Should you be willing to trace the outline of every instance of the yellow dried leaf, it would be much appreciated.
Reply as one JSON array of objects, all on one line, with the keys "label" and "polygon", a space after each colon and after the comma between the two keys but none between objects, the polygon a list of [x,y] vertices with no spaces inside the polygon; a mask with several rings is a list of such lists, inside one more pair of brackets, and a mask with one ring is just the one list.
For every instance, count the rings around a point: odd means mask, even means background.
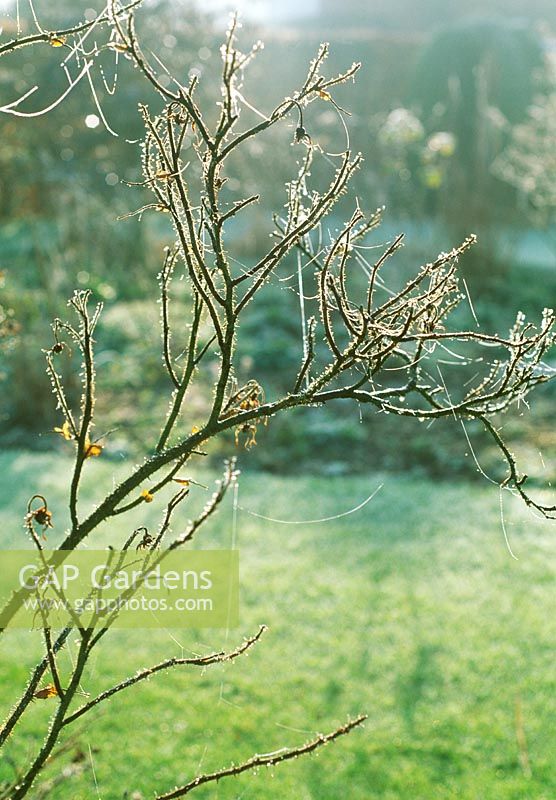
[{"label": "yellow dried leaf", "polygon": [[320,98],[328,101],[331,99],[331,95],[327,92],[323,90],[319,90],[319,92],[318,93]]},{"label": "yellow dried leaf", "polygon": [[56,688],[53,684],[48,684],[48,685],[34,693],[32,697],[39,699],[49,699],[58,696],[58,692]]},{"label": "yellow dried leaf", "polygon": [[49,41],[50,46],[55,47],[60,47],[64,46],[68,37],[54,34],[50,36]]},{"label": "yellow dried leaf", "polygon": [[173,478],[173,482],[174,482],[182,486],[189,486],[191,481],[189,480],[191,479],[182,478],[176,477],[178,478]]},{"label": "yellow dried leaf", "polygon": [[61,428],[57,427],[53,428],[55,432],[60,434],[66,441],[72,440],[73,436],[70,425],[69,425],[68,421],[65,421]]},{"label": "yellow dried leaf", "polygon": [[191,433],[194,434],[198,433],[200,430],[201,429],[197,426],[193,426],[191,430]]},{"label": "yellow dried leaf", "polygon": [[103,450],[103,446],[95,442],[91,442],[87,439],[84,445],[84,452],[85,458],[95,457],[99,457]]}]

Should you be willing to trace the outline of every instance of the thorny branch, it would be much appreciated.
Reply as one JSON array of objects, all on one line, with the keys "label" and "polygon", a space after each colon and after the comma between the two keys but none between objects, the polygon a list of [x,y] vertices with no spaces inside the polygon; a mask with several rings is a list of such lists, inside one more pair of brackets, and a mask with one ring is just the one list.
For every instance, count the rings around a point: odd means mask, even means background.
[{"label": "thorny branch", "polygon": [[177,666],[192,666],[205,667],[217,663],[232,661],[243,654],[259,641],[266,629],[263,624],[255,635],[246,640],[234,650],[229,652],[221,651],[204,656],[185,658],[174,657],[161,662],[151,667],[138,671],[135,675],[105,691],[78,709],[64,720],[64,725],[68,725],[108,698],[150,677],[158,672],[173,668]]},{"label": "thorny branch", "polygon": [[[70,51],[61,65],[68,80],[68,85],[61,95],[46,107],[38,111],[22,111],[18,108],[26,99],[37,92],[40,87],[34,86],[16,99],[0,107],[0,112],[22,117],[38,117],[53,109],[61,103],[82,80],[86,75],[94,93],[90,72],[95,59],[103,49],[110,49],[119,52],[126,48],[112,38],[115,29],[141,4],[142,0],[135,0],[124,6],[115,3],[111,0],[100,14],[69,27],[53,31],[43,29],[33,9],[33,17],[38,33],[22,36],[19,29],[19,16],[18,20],[18,36],[0,45],[0,57],[8,55],[23,48],[45,43],[55,48],[63,48]],[[108,29],[109,39],[103,44],[95,43],[94,49],[87,53],[84,42],[93,31],[99,31],[103,29]],[[75,62],[78,71],[76,76],[72,78],[68,66],[71,61]]]},{"label": "thorny branch", "polygon": [[270,754],[256,755],[244,762],[212,773],[207,773],[200,775],[187,784],[157,797],[156,800],[173,800],[184,796],[200,786],[213,782],[217,782],[227,777],[235,776],[250,770],[256,770],[262,767],[272,767],[284,762],[310,753],[344,735],[348,734],[355,728],[363,724],[367,718],[364,714],[325,735],[321,734],[312,740],[297,748],[285,749]]},{"label": "thorny branch", "polygon": [[126,17],[131,11],[139,6],[142,0],[133,0],[133,2],[121,7],[115,9],[112,4],[103,12],[92,20],[84,21],[73,26],[67,28],[54,31],[43,31],[25,36],[19,36],[1,45],[0,46],[0,56],[4,56],[9,53],[21,48],[37,44],[42,42],[51,43],[54,36],[61,40],[73,36],[84,33],[91,28],[108,23],[113,23],[114,18]]}]

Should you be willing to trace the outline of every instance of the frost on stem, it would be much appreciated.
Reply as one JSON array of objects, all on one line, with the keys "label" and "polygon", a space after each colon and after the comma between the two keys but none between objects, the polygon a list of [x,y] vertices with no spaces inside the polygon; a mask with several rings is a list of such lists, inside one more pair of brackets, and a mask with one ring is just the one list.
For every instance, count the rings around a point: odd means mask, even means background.
[{"label": "frost on stem", "polygon": [[[17,36],[0,45],[0,57],[6,56],[20,49],[45,43],[56,49],[60,48],[66,54],[60,65],[67,80],[67,86],[51,103],[37,110],[21,109],[22,104],[30,97],[40,93],[40,87],[36,85],[15,99],[0,107],[0,113],[26,118],[41,117],[58,107],[79,84],[86,78],[89,84],[93,101],[106,127],[110,130],[100,106],[92,75],[98,56],[104,51],[113,52],[117,66],[118,53],[122,51],[118,44],[117,28],[143,0],[135,0],[124,6],[111,0],[104,7],[93,19],[85,20],[67,28],[56,31],[45,30],[41,24],[31,0],[29,6],[36,32],[25,36],[21,35],[20,8],[17,3]],[[92,42],[88,40],[92,33],[99,38]],[[104,82],[103,72],[99,62],[100,73]],[[103,41],[102,35],[108,37]]]}]

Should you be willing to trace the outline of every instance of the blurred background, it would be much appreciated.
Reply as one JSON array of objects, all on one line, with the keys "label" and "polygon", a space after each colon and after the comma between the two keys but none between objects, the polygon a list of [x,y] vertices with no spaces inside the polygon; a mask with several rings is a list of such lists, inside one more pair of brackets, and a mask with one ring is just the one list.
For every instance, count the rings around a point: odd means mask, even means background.
[{"label": "blurred background", "polygon": [[[490,478],[504,478],[504,465],[471,421],[465,431],[449,418],[430,427],[347,405],[291,413],[259,429],[257,448],[236,450],[232,436],[218,443],[196,477],[210,487],[224,455],[240,454],[239,506],[234,513],[230,499],[200,540],[201,547],[240,547],[242,570],[241,628],[237,631],[119,632],[85,675],[84,688],[93,694],[163,656],[228,648],[264,620],[271,627],[267,640],[237,667],[160,676],[138,692],[122,693],[51,762],[36,798],[140,800],[206,769],[306,740],[315,730],[327,730],[363,710],[370,714],[368,726],[320,756],[218,787],[218,798],[440,800],[547,800],[556,796],[554,657],[556,626],[554,530],[480,474],[470,444]],[[521,310],[534,321],[556,301],[556,5],[553,0],[242,0],[244,52],[258,37],[266,43],[247,76],[243,94],[263,114],[298,87],[320,42],[330,41],[329,75],[362,61],[357,80],[334,91],[334,99],[352,114],[345,118],[351,149],[363,153],[365,161],[352,190],[366,213],[386,205],[383,225],[369,237],[360,255],[372,263],[394,236],[405,231],[405,245],[384,273],[396,285],[472,232],[479,244],[459,263],[482,330],[506,333]],[[51,318],[70,314],[65,303],[75,288],[90,287],[106,306],[98,331],[97,434],[114,428],[101,459],[90,459],[80,500],[88,509],[148,451],[164,417],[170,386],[161,360],[157,274],[172,234],[162,214],[117,220],[152,199],[144,189],[124,183],[139,181],[140,100],[155,111],[160,101],[123,57],[115,72],[113,55],[94,73],[98,107],[85,80],[53,112],[30,120],[0,115],[0,528],[3,547],[23,547],[22,519],[29,496],[40,490],[56,515],[48,544],[59,545],[68,522],[66,497],[71,452],[52,428],[59,424],[41,350],[52,345]],[[180,77],[200,75],[200,100],[214,110],[222,40],[230,9],[225,1],[145,0],[136,20],[146,50],[152,49]],[[230,226],[229,251],[240,264],[254,263],[267,245],[273,212],[281,210],[302,149],[292,146],[296,116],[249,146],[228,170],[230,200],[261,191],[261,204]],[[269,398],[289,389],[301,357],[300,299],[288,282],[274,281],[252,304],[242,330],[237,362],[241,377],[257,377]],[[555,386],[548,385],[498,422],[537,490],[556,478]],[[0,105],[40,84],[24,108],[33,112],[56,98],[66,85],[59,49],[44,45],[0,59]],[[32,634],[10,632],[0,662],[0,718],[10,708],[41,644]],[[37,701],[19,737],[11,738],[0,762],[0,783],[9,782],[41,738],[50,708]],[[332,104],[319,101],[306,110],[305,128],[326,153],[346,147],[346,132]],[[94,0],[35,0],[42,25],[57,30],[101,8]],[[116,518],[95,534],[96,547],[124,540],[133,525],[159,525],[160,505],[155,502]],[[201,420],[214,374],[208,369],[183,414],[184,431]],[[1,42],[17,30],[16,3],[0,3]],[[73,403],[78,396],[76,355],[59,358]],[[445,367],[444,376],[454,388],[472,378],[477,366]],[[343,199],[326,224],[333,230],[353,208],[353,199]],[[183,331],[184,293],[177,281],[172,310]],[[476,326],[469,303],[462,303],[453,325]],[[29,5],[19,0],[21,28],[33,31]],[[355,515],[334,517],[357,506],[383,483],[376,497]],[[335,521],[320,525],[280,524],[329,516]],[[331,165],[316,158],[312,174],[317,182]],[[189,501],[200,509],[207,495],[196,485]]]}]

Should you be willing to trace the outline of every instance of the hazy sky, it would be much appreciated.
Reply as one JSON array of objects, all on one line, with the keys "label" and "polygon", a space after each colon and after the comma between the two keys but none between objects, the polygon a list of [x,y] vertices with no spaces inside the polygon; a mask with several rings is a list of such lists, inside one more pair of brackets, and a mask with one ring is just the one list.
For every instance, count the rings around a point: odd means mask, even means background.
[{"label": "hazy sky", "polygon": [[[202,9],[213,10],[222,10],[224,13],[236,9],[246,18],[255,19],[261,21],[267,21],[305,16],[309,16],[315,12],[318,6],[318,0],[189,0]],[[14,5],[14,0],[0,0],[0,11]],[[45,0],[36,0],[35,6],[38,12]],[[49,6],[55,8],[57,0],[49,0]],[[98,8],[99,4],[95,2],[91,2],[92,7]],[[185,5],[184,0],[178,0],[178,5]],[[27,3],[23,0],[22,7],[26,7]]]},{"label": "hazy sky", "polygon": [[315,12],[318,6],[318,0],[194,0],[197,6],[207,9],[227,11],[236,9],[247,18],[263,21],[292,18],[302,16],[308,16]]}]

